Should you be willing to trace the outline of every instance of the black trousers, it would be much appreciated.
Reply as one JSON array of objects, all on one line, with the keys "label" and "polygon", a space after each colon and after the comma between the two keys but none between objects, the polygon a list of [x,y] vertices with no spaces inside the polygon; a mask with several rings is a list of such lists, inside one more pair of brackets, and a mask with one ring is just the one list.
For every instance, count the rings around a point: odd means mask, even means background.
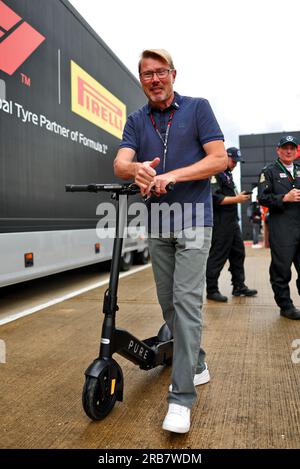
[{"label": "black trousers", "polygon": [[[276,303],[281,308],[290,308],[293,304],[290,295],[289,283],[292,275],[291,268],[293,263],[298,275],[296,282],[299,295],[300,295],[300,243],[299,241],[289,245],[284,245],[274,242],[270,237],[271,261],[269,272],[270,272],[270,279]],[[288,234],[285,238],[288,239]]]},{"label": "black trousers", "polygon": [[221,272],[227,260],[229,260],[229,270],[231,273],[233,287],[243,286],[245,281],[244,263],[245,255],[245,249],[240,228],[237,222],[235,222],[223,227],[223,223],[215,225],[213,231],[211,247],[207,263],[206,275],[207,289],[207,293],[213,293],[218,291],[218,280]]}]

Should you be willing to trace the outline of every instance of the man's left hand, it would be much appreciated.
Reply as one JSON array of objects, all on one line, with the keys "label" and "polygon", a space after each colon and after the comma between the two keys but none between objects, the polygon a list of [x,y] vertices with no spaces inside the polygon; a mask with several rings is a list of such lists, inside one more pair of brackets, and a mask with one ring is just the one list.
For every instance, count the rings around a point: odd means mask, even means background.
[{"label": "man's left hand", "polygon": [[176,181],[175,177],[171,174],[166,173],[154,177],[154,182],[153,180],[151,190],[155,195],[159,197],[160,195],[165,194],[167,193],[166,186],[170,183],[176,183]]}]

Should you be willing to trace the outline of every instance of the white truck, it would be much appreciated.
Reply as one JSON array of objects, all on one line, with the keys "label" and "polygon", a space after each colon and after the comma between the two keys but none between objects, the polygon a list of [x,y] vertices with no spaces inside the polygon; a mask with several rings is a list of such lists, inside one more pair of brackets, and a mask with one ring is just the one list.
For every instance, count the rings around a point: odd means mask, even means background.
[{"label": "white truck", "polygon": [[[108,196],[89,194],[69,194],[65,192],[65,184],[111,183],[116,181],[113,172],[113,160],[119,145],[127,115],[145,103],[144,95],[137,80],[84,20],[67,0],[42,1],[38,0],[0,0],[0,286],[6,285],[110,259],[112,254],[113,238],[99,239],[96,229],[98,220],[97,207],[102,201],[107,201]],[[134,253],[138,253],[139,260],[144,264],[149,259],[146,239],[139,230],[139,236],[129,236],[125,238],[122,265],[125,270],[130,267]]]}]

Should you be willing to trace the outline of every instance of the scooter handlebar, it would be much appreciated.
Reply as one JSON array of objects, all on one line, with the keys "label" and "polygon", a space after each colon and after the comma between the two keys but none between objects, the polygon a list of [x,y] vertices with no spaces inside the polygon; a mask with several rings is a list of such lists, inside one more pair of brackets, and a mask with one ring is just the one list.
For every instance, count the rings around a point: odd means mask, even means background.
[{"label": "scooter handlebar", "polygon": [[[65,186],[66,192],[95,192],[93,193],[102,192],[109,192],[123,194],[136,194],[140,192],[140,188],[136,183],[128,184],[101,184],[92,183],[85,185],[79,185],[69,184]],[[166,187],[167,192],[174,190],[174,183],[170,182]]]},{"label": "scooter handlebar", "polygon": [[69,184],[65,186],[66,192],[98,192],[102,191],[113,192],[118,192],[125,189],[126,185],[116,184],[103,184],[89,183],[91,184],[83,185],[79,185]]}]

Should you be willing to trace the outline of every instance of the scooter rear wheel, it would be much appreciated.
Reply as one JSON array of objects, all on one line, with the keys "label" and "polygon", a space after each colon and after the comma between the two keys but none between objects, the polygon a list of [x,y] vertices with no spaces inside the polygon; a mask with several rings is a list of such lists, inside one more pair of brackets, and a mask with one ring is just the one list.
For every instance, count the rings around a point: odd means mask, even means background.
[{"label": "scooter rear wheel", "polygon": [[111,393],[111,382],[107,370],[103,371],[98,378],[87,376],[85,384],[83,390],[82,399],[83,407],[87,415],[93,420],[100,420],[107,416],[109,412],[113,409],[117,398],[116,392]]}]

